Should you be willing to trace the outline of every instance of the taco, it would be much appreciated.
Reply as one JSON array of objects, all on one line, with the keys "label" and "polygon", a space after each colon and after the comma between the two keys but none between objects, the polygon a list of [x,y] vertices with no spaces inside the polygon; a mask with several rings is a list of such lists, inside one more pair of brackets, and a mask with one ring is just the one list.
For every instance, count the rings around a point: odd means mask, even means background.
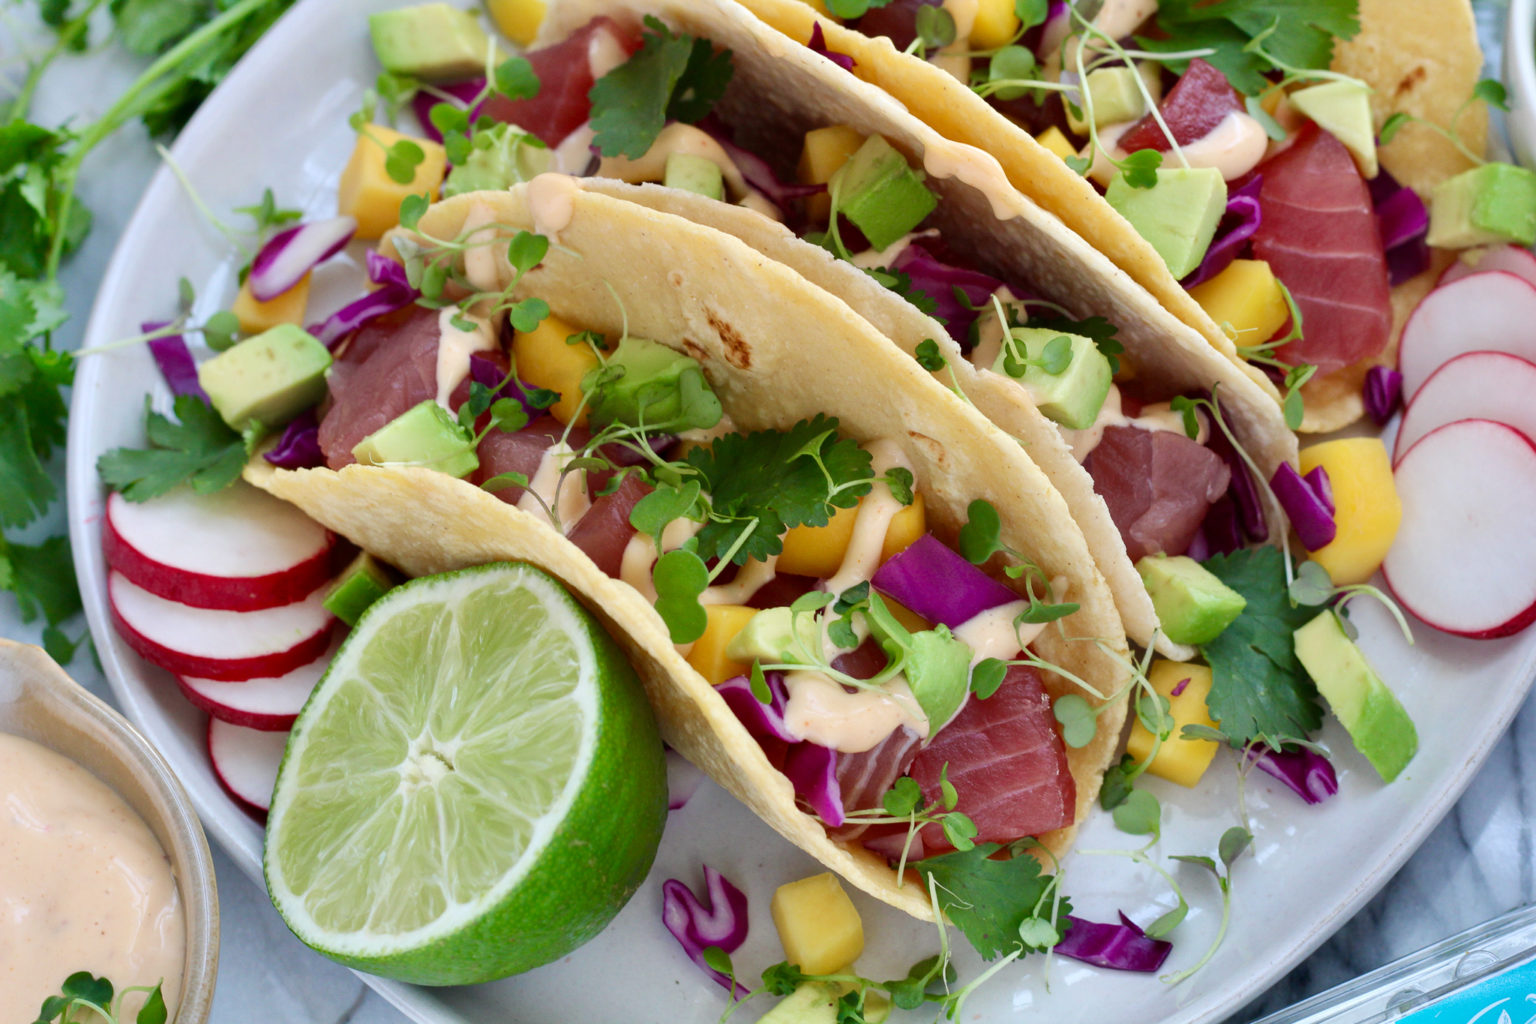
[{"label": "taco", "polygon": [[[946,44],[928,49],[929,61],[911,52],[921,3],[835,2],[829,6],[850,16],[843,25],[799,0],[742,0],[765,22],[803,43],[852,63],[852,75],[887,92],[946,137],[984,149],[999,160],[1012,184],[1093,245],[1224,355],[1237,359],[1232,333],[1251,357],[1266,339],[1221,315],[1230,308],[1188,290],[1222,268],[1208,264],[1192,272],[1167,257],[1104,197],[1117,161],[1138,150],[1170,151],[1169,136],[1144,101],[1160,97],[1161,121],[1195,166],[1222,163],[1230,197],[1249,194],[1262,215],[1256,240],[1219,245],[1225,259],[1249,254],[1268,263],[1303,315],[1303,337],[1278,349],[1280,369],[1311,364],[1319,370],[1304,386],[1304,430],[1322,432],[1345,426],[1363,414],[1362,383],[1370,365],[1394,365],[1397,340],[1406,316],[1452,258],[1438,249],[1426,264],[1422,234],[1391,220],[1404,187],[1426,196],[1435,185],[1473,166],[1485,146],[1486,110],[1471,98],[1483,64],[1469,2],[1364,0],[1318,6],[1292,18],[1275,5],[1108,0],[1084,7],[1084,18],[1063,3],[1018,5],[1046,20],[1025,27],[1010,0],[948,3]],[[1081,96],[1071,78],[1084,36],[1093,38],[1084,67],[1099,57],[1106,84],[1123,92],[1099,105],[1113,120],[1095,126],[1099,147],[1089,140]],[[1338,134],[1316,127],[1291,97],[1321,83],[1350,110],[1310,107],[1310,114]],[[1379,149],[1379,175],[1373,135],[1398,113],[1416,118]],[[1384,254],[1372,212],[1381,208],[1395,251]],[[1213,131],[1227,119],[1225,141],[1240,144],[1216,147]],[[1232,206],[1220,237],[1240,222]],[[1289,317],[1272,336],[1290,337]],[[1285,136],[1265,145],[1266,127]],[[1429,127],[1454,128],[1455,140]],[[1087,176],[1065,162],[1080,159]]]},{"label": "taco", "polygon": [[[465,194],[439,203],[385,244],[413,274],[446,274],[441,310],[415,306],[365,326],[339,354],[319,435],[332,466],[360,455],[391,461],[407,415],[443,423],[458,441],[436,449],[435,465],[358,465],[281,471],[256,459],[246,477],[411,575],[499,560],[526,560],[559,577],[607,626],[644,679],[668,742],[800,847],[872,895],[922,918],[932,914],[921,885],[898,885],[899,847],[912,840],[911,858],[944,851],[952,838],[942,826],[863,828],[847,811],[874,808],[899,775],[910,774],[938,801],[946,772],[982,841],[1008,842],[1033,834],[1051,857],[1060,856],[1091,806],[1120,738],[1129,679],[1125,639],[1111,596],[1062,498],[1014,441],[942,388],[846,305],[732,236],[548,175],[506,192]],[[510,309],[516,363],[586,359],[579,403],[549,406],[553,394],[512,382],[499,323]],[[1069,694],[1086,701],[1097,724],[1067,746],[1051,710]],[[817,700],[857,705],[865,731],[850,738],[831,711],[805,711]],[[983,733],[999,742],[984,766],[966,763],[964,740]],[[962,527],[986,535],[990,511],[996,538],[966,550],[986,571],[954,552]],[[727,583],[679,582],[682,562],[704,571],[705,562]],[[832,561],[833,571],[785,572],[791,559]],[[999,687],[985,700],[965,689],[984,675]],[[771,666],[755,683],[743,674],[752,660]],[[493,405],[485,375],[508,396]]]},{"label": "taco", "polygon": [[[552,147],[549,165],[573,173],[675,186],[664,193],[646,189],[639,200],[729,231],[837,294],[914,356],[929,339],[935,351],[924,359],[937,376],[1020,440],[1068,501],[1108,579],[1131,637],[1177,657],[1191,654],[1158,633],[1156,616],[1132,562],[1146,550],[1182,554],[1232,476],[1249,474],[1241,461],[1183,437],[1181,418],[1154,410],[1178,395],[1216,393],[1236,441],[1265,479],[1295,456],[1295,444],[1264,375],[1216,353],[1126,275],[1008,182],[995,159],[975,147],[946,140],[884,94],[767,27],[735,3],[695,4],[664,0],[595,3],[566,0],[551,7],[528,61],[543,82],[537,97],[486,103],[482,114],[519,126]],[[1041,411],[1041,396],[1019,382],[1031,357],[1014,338],[1014,327],[1078,338],[1069,370],[1109,367],[1111,345],[1122,367],[1117,388],[1101,390],[1061,419],[1079,428],[1077,454]],[[655,116],[648,134],[621,101],[670,46],[695,55],[688,66],[715,71],[682,78],[670,101],[651,100]],[[821,183],[791,185],[799,164],[817,164],[839,138],[846,148],[843,174],[811,172]],[[678,189],[686,161],[710,165],[714,188]],[[1106,471],[1088,475],[1078,463],[1107,426],[1111,440],[1136,431],[1126,444],[1102,446],[1091,465]],[[882,184],[868,204],[858,183],[872,176]],[[1121,481],[1113,495],[1095,491],[1094,480]],[[594,66],[591,54],[610,54]]]}]

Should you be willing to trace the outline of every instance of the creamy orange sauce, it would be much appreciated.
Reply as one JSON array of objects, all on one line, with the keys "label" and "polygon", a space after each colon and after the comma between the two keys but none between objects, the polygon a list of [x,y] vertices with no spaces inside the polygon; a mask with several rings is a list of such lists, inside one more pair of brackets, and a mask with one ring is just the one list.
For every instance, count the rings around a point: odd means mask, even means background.
[{"label": "creamy orange sauce", "polygon": [[[168,858],[141,819],[109,788],[76,763],[37,744],[0,733],[0,1022],[31,1021],[45,998],[58,992],[66,976],[83,969],[109,979],[117,990],[160,982],[173,1018],[178,1001],[185,943],[183,912]],[[143,1001],[137,993],[128,998],[124,1018],[132,1021]]]}]

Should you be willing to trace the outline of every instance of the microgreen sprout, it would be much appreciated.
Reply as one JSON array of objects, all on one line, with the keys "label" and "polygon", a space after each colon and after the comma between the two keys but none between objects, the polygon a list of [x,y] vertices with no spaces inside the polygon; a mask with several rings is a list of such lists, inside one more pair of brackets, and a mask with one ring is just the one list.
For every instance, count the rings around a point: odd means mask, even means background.
[{"label": "microgreen sprout", "polygon": [[113,984],[104,977],[94,977],[88,970],[71,974],[62,984],[59,995],[48,997],[40,1007],[35,1024],[85,1024],[103,1021],[107,1024],[128,1024],[123,1014],[125,1001],[130,994],[141,993],[145,998],[134,1019],[134,1024],[165,1024],[168,1014],[160,983],[150,986],[132,986],[115,993]]},{"label": "microgreen sprout", "polygon": [[1487,162],[1486,158],[1472,149],[1461,137],[1457,127],[1462,117],[1474,102],[1481,101],[1501,111],[1508,112],[1510,108],[1504,86],[1496,80],[1486,79],[1478,82],[1469,96],[1454,113],[1448,126],[1443,126],[1403,111],[1395,112],[1387,118],[1379,132],[1379,143],[1383,146],[1389,144],[1399,131],[1409,123],[1416,123],[1440,135],[1452,144],[1459,152],[1476,166],[1481,166]]},{"label": "microgreen sprout", "polygon": [[1217,932],[1210,946],[1198,962],[1185,970],[1162,976],[1162,980],[1171,985],[1179,983],[1194,975],[1208,963],[1224,940],[1230,921],[1232,893],[1231,873],[1233,864],[1251,845],[1254,836],[1246,827],[1234,826],[1223,833],[1218,843],[1219,864],[1207,855],[1174,855],[1173,859],[1207,869],[1216,879],[1222,896],[1222,912]]},{"label": "microgreen sprout", "polygon": [[1307,560],[1298,565],[1295,577],[1288,586],[1288,594],[1293,602],[1299,605],[1318,607],[1337,601],[1334,610],[1346,634],[1353,639],[1358,635],[1356,629],[1343,613],[1348,601],[1357,596],[1365,596],[1373,598],[1383,605],[1395,620],[1407,643],[1412,646],[1414,640],[1410,627],[1397,603],[1375,586],[1365,583],[1340,586],[1334,585],[1326,569],[1315,561]]},{"label": "microgreen sprout", "polygon": [[954,786],[947,778],[948,763],[942,766],[939,779],[940,797],[925,803],[920,785],[910,776],[901,776],[883,796],[881,807],[847,812],[846,819],[862,825],[901,824],[907,825],[907,833],[897,865],[898,886],[902,883],[911,846],[920,829],[929,824],[938,824],[947,840],[957,851],[968,851],[974,847],[978,828],[970,817],[956,810],[958,794]]}]

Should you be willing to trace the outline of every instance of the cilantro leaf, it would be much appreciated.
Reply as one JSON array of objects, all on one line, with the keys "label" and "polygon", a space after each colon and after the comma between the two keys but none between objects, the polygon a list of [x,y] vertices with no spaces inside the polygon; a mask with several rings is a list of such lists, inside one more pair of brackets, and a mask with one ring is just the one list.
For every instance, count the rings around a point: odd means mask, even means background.
[{"label": "cilantro leaf", "polygon": [[1049,898],[1053,880],[1043,874],[1036,858],[1025,853],[1006,860],[988,859],[1000,848],[998,844],[979,844],[970,850],[924,859],[912,865],[926,880],[931,877],[937,884],[938,901],[947,918],[961,930],[980,955],[990,961],[1021,946],[1020,928],[1054,910],[1058,922],[1071,911],[1066,899],[1057,903]]},{"label": "cilantro leaf", "polygon": [[1240,593],[1248,602],[1243,612],[1221,635],[1201,649],[1214,674],[1208,702],[1212,716],[1231,743],[1240,746],[1261,736],[1303,736],[1321,726],[1321,712],[1316,689],[1294,654],[1293,633],[1316,614],[1310,607],[1293,605],[1287,593],[1283,555],[1277,549],[1264,547],[1215,556],[1202,564],[1225,584]]},{"label": "cilantro leaf", "polygon": [[173,409],[179,423],[153,411],[146,397],[146,434],[151,447],[147,449],[118,448],[101,455],[96,466],[105,485],[122,493],[128,500],[137,502],[161,495],[186,482],[198,493],[212,493],[233,483],[239,476],[249,453],[247,441],[227,426],[209,404],[196,396],[186,395],[176,397]]},{"label": "cilantro leaf", "polygon": [[837,438],[838,420],[819,414],[786,430],[727,435],[688,453],[687,461],[701,476],[712,503],[711,519],[697,536],[699,556],[706,560],[722,555],[751,523],[749,535],[733,557],[738,564],[765,558],[782,550],[781,535],[790,527],[801,525],[823,526],[829,521],[832,508],[850,508],[872,487],[871,456],[850,439]]},{"label": "cilantro leaf", "polygon": [[716,54],[710,40],[675,34],[654,16],[646,16],[642,49],[594,83],[588,94],[592,104],[590,123],[595,133],[593,142],[603,156],[640,157],[648,150],[668,119],[694,122],[705,116],[722,95],[734,71],[729,50]]},{"label": "cilantro leaf", "polygon": [[68,381],[71,365],[67,358],[38,348],[6,347],[0,338],[0,526],[22,526],[32,521],[50,505],[58,492],[44,462],[64,441],[67,410],[59,388]]},{"label": "cilantro leaf", "polygon": [[1136,40],[1149,49],[1164,52],[1209,47],[1217,51],[1205,59],[1222,71],[1240,92],[1253,96],[1269,85],[1263,74],[1273,69],[1264,56],[1246,48],[1256,38],[1265,52],[1288,67],[1298,69],[1325,69],[1331,64],[1334,38],[1351,39],[1359,32],[1358,0],[1168,0],[1159,4],[1157,26],[1169,37],[1162,40]]},{"label": "cilantro leaf", "polygon": [[40,612],[48,624],[53,625],[67,620],[81,609],[81,601],[75,582],[71,552],[67,537],[60,535],[49,538],[38,545],[9,544],[0,536],[0,589],[12,591],[17,601],[23,622],[32,621]]}]

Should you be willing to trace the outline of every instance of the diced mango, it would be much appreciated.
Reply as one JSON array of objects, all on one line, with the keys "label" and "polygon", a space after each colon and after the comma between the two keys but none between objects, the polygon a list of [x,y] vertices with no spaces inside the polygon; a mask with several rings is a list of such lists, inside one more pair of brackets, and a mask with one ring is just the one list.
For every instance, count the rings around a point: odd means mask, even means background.
[{"label": "diced mango", "polygon": [[707,622],[704,633],[694,642],[687,655],[687,662],[713,686],[745,673],[750,670],[750,663],[729,658],[725,653],[727,645],[758,611],[750,606],[721,604],[704,606]]},{"label": "diced mango", "polygon": [[306,273],[294,286],[270,300],[263,302],[254,298],[250,291],[248,282],[242,284],[231,308],[239,323],[242,332],[249,335],[260,334],[282,323],[304,325],[310,283],[310,274]]},{"label": "diced mango", "polygon": [[910,609],[887,596],[882,595],[882,600],[895,619],[903,626],[911,632],[919,632],[932,629],[934,624]]},{"label": "diced mango", "polygon": [[557,392],[562,397],[549,408],[549,413],[562,423],[570,424],[574,415],[577,427],[585,425],[588,411],[583,407],[577,415],[583,397],[580,385],[583,376],[600,362],[587,343],[570,344],[566,340],[579,331],[559,318],[552,315],[547,317],[531,332],[515,332],[512,344],[512,352],[518,377],[528,384]]},{"label": "diced mango", "polygon": [[1258,346],[1273,337],[1289,318],[1289,310],[1279,283],[1267,262],[1262,260],[1237,259],[1215,276],[1189,289],[1189,293],[1218,325],[1223,325],[1238,346]]},{"label": "diced mango", "polygon": [[1207,699],[1212,683],[1212,672],[1207,666],[1157,659],[1149,670],[1148,678],[1156,692],[1169,700],[1169,711],[1174,723],[1169,737],[1163,740],[1154,757],[1155,736],[1138,720],[1134,721],[1127,743],[1127,752],[1140,763],[1151,757],[1147,772],[1187,787],[1194,787],[1211,763],[1219,746],[1214,740],[1186,739],[1180,735],[1184,726],[1193,724],[1216,728],[1207,708]]},{"label": "diced mango", "polygon": [[788,961],[808,974],[834,974],[851,965],[863,951],[864,939],[861,919],[856,908],[833,874],[827,872],[778,886],[771,903],[771,911]]},{"label": "diced mango", "polygon": [[546,0],[485,0],[487,11],[492,21],[501,33],[521,46],[528,47],[533,43],[546,12]]},{"label": "diced mango", "polygon": [[969,40],[969,49],[994,49],[1010,44],[1020,25],[1014,0],[979,0]]},{"label": "diced mango", "polygon": [[[827,184],[832,176],[863,144],[864,136],[853,128],[845,125],[834,125],[807,131],[797,171],[799,179],[804,184]],[[830,197],[822,193],[809,198],[807,210],[812,220],[819,224],[830,216]]]},{"label": "diced mango", "polygon": [[[789,529],[784,537],[783,550],[776,565],[779,572],[824,578],[834,575],[842,564],[852,537],[859,506],[837,509],[824,527],[800,526]],[[882,563],[917,540],[926,530],[924,506],[921,493],[914,493],[914,502],[896,513],[887,528],[880,557]]]},{"label": "diced mango", "polygon": [[1303,475],[1322,465],[1328,474],[1333,493],[1337,531],[1335,539],[1309,556],[1327,570],[1334,583],[1341,586],[1366,582],[1380,566],[1398,530],[1402,516],[1402,506],[1395,489],[1390,459],[1380,438],[1362,437],[1328,441],[1301,449],[1300,466]]},{"label": "diced mango", "polygon": [[[358,222],[357,238],[377,239],[398,223],[400,203],[411,194],[425,194],[431,200],[436,200],[447,165],[446,154],[442,146],[429,140],[405,135],[385,126],[370,124],[359,134],[353,151],[340,177],[337,204],[339,214],[354,216]],[[387,150],[401,140],[415,142],[422,150],[425,158],[416,166],[413,179],[406,183],[395,182],[386,171]]]},{"label": "diced mango", "polygon": [[1076,149],[1059,127],[1053,125],[1035,137],[1036,141],[1045,148],[1064,160],[1077,156]]}]

